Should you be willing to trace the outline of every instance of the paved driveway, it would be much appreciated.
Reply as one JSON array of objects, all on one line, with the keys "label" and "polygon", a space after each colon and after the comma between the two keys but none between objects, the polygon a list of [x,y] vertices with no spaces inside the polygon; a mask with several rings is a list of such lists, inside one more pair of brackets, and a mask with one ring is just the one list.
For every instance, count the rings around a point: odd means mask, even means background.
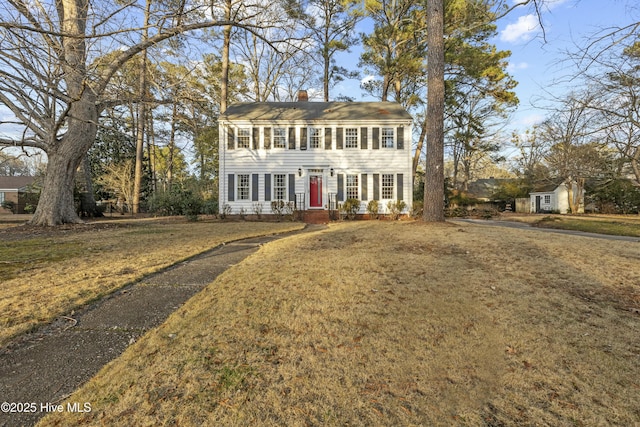
[{"label": "paved driveway", "polygon": [[484,226],[504,227],[520,229],[530,231],[555,233],[572,235],[603,239],[623,241],[640,242],[640,238],[629,236],[620,236],[601,234],[570,230],[563,230],[537,227],[533,227],[529,224],[515,221],[493,220],[458,218],[457,218],[455,219],[451,219],[448,221],[455,223],[467,223]]}]

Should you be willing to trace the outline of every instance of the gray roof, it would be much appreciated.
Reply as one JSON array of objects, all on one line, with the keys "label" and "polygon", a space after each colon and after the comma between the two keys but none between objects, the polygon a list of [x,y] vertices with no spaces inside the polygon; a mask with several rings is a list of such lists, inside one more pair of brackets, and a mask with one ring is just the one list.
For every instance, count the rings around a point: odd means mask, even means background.
[{"label": "gray roof", "polygon": [[0,176],[0,189],[7,190],[18,190],[30,185],[35,181],[35,177],[27,176]]},{"label": "gray roof", "polygon": [[411,116],[400,104],[389,102],[264,102],[262,103],[241,103],[230,105],[220,118],[224,120],[234,121],[239,120],[262,121],[305,121],[324,120],[328,121],[345,120],[353,121],[412,120]]}]

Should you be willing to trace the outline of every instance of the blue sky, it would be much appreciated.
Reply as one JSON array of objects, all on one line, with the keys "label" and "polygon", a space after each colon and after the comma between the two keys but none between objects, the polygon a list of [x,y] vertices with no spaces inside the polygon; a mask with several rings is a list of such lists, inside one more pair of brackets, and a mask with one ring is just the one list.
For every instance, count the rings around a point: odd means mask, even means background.
[{"label": "blue sky", "polygon": [[[569,86],[560,82],[576,71],[566,59],[566,50],[575,51],[578,46],[584,46],[589,37],[605,28],[619,26],[640,20],[640,5],[630,8],[637,0],[547,0],[542,17],[545,33],[544,38],[535,13],[529,6],[518,7],[498,22],[498,36],[491,41],[501,50],[508,50],[512,53],[508,70],[519,84],[515,89],[521,104],[510,120],[509,128],[522,131],[543,119],[546,111],[540,108],[551,95],[560,96],[568,91]],[[360,89],[357,81],[344,82],[333,89],[332,96],[340,94],[352,96],[358,100],[374,100],[365,97]],[[353,48],[351,53],[343,55],[339,60],[349,67],[351,62],[355,68],[360,53],[359,49]],[[511,4],[515,4],[518,0],[512,0]]]}]

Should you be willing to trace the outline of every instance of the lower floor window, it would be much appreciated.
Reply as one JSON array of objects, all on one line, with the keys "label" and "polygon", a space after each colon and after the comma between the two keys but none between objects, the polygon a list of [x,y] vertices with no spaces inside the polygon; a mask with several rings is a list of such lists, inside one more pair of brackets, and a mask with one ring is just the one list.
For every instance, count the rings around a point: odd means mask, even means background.
[{"label": "lower floor window", "polygon": [[237,195],[237,200],[249,200],[250,187],[249,174],[238,174]]},{"label": "lower floor window", "polygon": [[346,194],[348,199],[358,199],[358,193],[359,195],[358,188],[358,175],[347,175],[346,178]]},{"label": "lower floor window", "polygon": [[274,200],[285,200],[287,191],[286,186],[286,174],[274,174],[274,178],[273,197]]},{"label": "lower floor window", "polygon": [[393,199],[394,191],[394,174],[382,174],[382,199]]},{"label": "lower floor window", "polygon": [[544,198],[544,203],[546,204],[550,204],[551,202],[551,196],[549,195],[545,195]]}]

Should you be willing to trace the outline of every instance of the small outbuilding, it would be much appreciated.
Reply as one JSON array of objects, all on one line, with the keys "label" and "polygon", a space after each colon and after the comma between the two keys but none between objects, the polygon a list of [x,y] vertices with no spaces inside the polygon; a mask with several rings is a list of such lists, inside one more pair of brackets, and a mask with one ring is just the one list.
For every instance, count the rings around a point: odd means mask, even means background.
[{"label": "small outbuilding", "polygon": [[[25,213],[25,208],[27,204],[27,197],[30,192],[31,194],[31,188],[35,181],[35,177],[29,176],[0,176],[0,213],[13,213],[20,214]],[[9,205],[14,206],[10,209],[2,207]]]},{"label": "small outbuilding", "polygon": [[[530,213],[556,213],[565,214],[570,213],[569,193],[569,189],[567,184],[563,182],[559,184],[554,183],[541,186],[535,189],[536,191],[530,193]],[[577,204],[578,208],[578,213],[584,213],[584,191],[582,191]],[[578,191],[577,185],[573,183],[572,194],[575,198]]]}]

